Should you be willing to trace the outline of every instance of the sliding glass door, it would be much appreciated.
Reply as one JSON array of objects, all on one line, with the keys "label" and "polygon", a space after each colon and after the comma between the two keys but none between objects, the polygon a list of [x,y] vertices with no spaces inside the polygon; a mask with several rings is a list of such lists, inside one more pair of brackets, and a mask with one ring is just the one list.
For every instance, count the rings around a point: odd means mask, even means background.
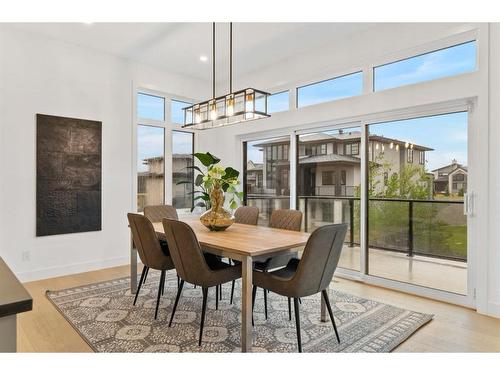
[{"label": "sliding glass door", "polygon": [[334,223],[349,223],[349,229],[339,263],[339,267],[360,271],[360,196],[361,158],[360,152],[361,138],[361,132],[360,127],[355,128],[328,130],[307,134],[297,135],[297,207],[303,214],[303,229],[309,233],[321,226]]},{"label": "sliding glass door", "polygon": [[276,209],[286,209],[290,208],[290,137],[282,137],[278,138],[266,139],[243,143],[244,152],[244,185],[245,201],[246,205],[258,207],[260,211],[259,220],[259,225],[268,225],[271,212]]},{"label": "sliding glass door", "polygon": [[467,159],[467,111],[440,115],[373,124],[368,126],[367,169],[366,193],[368,198],[367,221],[367,270],[369,275],[463,295],[467,295],[467,218],[464,214],[464,198],[467,194],[468,166]]}]

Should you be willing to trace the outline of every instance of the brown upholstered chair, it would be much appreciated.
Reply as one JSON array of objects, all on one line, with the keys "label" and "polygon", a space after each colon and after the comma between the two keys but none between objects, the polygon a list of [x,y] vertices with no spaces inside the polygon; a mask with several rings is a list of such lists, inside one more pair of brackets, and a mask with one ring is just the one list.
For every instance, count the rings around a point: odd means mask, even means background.
[{"label": "brown upholstered chair", "polygon": [[178,220],[178,216],[177,211],[174,206],[168,205],[154,205],[150,206],[144,206],[144,215],[152,222],[160,222],[164,218],[168,218]]},{"label": "brown upholstered chair", "polygon": [[202,310],[199,340],[199,345],[201,345],[206,308],[209,287],[216,287],[224,283],[232,281],[241,277],[241,265],[229,265],[214,257],[210,264],[206,259],[194,232],[190,226],[183,222],[170,219],[164,218],[162,222],[173,262],[181,279],[169,324],[171,326],[183,287],[185,281],[186,282],[201,286],[203,295]]},{"label": "brown upholstered chair", "polygon": [[235,219],[235,223],[245,224],[252,225],[256,225],[258,224],[259,214],[259,208],[257,207],[241,206],[235,211],[234,215]]},{"label": "brown upholstered chair", "polygon": [[[269,227],[273,228],[297,231],[301,231],[302,217],[302,212],[297,210],[282,209],[272,211],[269,223]],[[289,252],[274,257],[260,260],[257,260],[254,265],[255,269],[263,272],[267,272],[270,270],[286,266],[291,259],[298,258],[297,252]],[[267,293],[264,289],[264,298],[265,318],[267,319],[268,315],[267,302]],[[289,316],[291,320],[291,303],[289,299]]]},{"label": "brown upholstered chair", "polygon": [[160,298],[164,291],[166,271],[175,268],[171,257],[165,254],[161,246],[151,221],[144,215],[129,213],[127,215],[131,230],[134,243],[137,248],[140,258],[144,266],[142,272],[141,276],[133,304],[135,305],[142,285],[144,284],[146,276],[150,268],[161,271],[155,314],[155,319],[157,319]]},{"label": "brown upholstered chair", "polygon": [[307,242],[301,259],[291,259],[286,267],[270,272],[253,271],[253,304],[255,300],[256,290],[258,286],[284,296],[294,299],[294,305],[299,353],[302,352],[300,327],[299,298],[309,296],[321,292],[327,308],[339,344],[340,340],[330,304],[327,294],[327,290],[332,279],[339,260],[346,234],[348,225],[344,223],[323,226],[313,232]]}]

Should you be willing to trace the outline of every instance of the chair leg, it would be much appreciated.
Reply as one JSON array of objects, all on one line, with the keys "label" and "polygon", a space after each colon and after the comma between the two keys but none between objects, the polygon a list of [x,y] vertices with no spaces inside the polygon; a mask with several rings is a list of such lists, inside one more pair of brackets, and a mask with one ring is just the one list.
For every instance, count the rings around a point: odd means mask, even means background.
[{"label": "chair leg", "polygon": [[326,290],[323,290],[322,293],[323,298],[327,307],[328,312],[335,332],[338,343],[340,343],[340,340],[338,332],[334,318],[331,307],[330,303]]},{"label": "chair leg", "polygon": [[233,280],[232,283],[231,289],[230,304],[233,304],[234,289],[235,287],[235,280]]},{"label": "chair leg", "polygon": [[207,302],[208,292],[208,288],[202,288],[203,296],[202,311],[200,328],[199,341],[199,346],[201,346],[202,340],[203,331],[205,318]]},{"label": "chair leg", "polygon": [[177,274],[177,285],[179,289],[180,283],[180,278]]},{"label": "chair leg", "polygon": [[252,295],[252,326],[254,326],[254,319],[253,314],[255,302],[256,294],[257,290],[257,286],[255,285],[253,286]]},{"label": "chair leg", "polygon": [[140,289],[142,285],[145,281],[145,278],[147,274],[149,268],[145,266],[144,266],[142,271],[141,276],[137,289],[133,304],[135,307],[137,299],[140,292]]},{"label": "chair leg", "polygon": [[222,299],[222,285],[223,284],[219,285],[219,298],[222,302],[223,297]]},{"label": "chair leg", "polygon": [[302,352],[301,339],[300,319],[299,309],[299,305],[298,298],[294,298],[294,308],[295,312],[296,328],[297,332],[298,348],[298,352],[300,353]]},{"label": "chair leg", "polygon": [[143,283],[147,282],[146,281],[147,275],[148,277],[149,267],[146,267],[146,274],[145,272]]},{"label": "chair leg", "polygon": [[156,320],[157,318],[160,301],[160,300],[162,293],[162,289],[163,283],[165,279],[165,275],[166,271],[162,270],[164,271],[161,271],[161,275],[159,285],[158,291],[157,302],[155,311],[155,315],[154,319]]},{"label": "chair leg", "polygon": [[264,295],[264,303],[265,313],[265,317],[266,321],[268,319],[268,315],[267,300],[267,294],[268,294],[266,289],[263,289]]},{"label": "chair leg", "polygon": [[215,307],[216,305],[216,310],[218,310],[219,296],[219,285],[217,285],[216,288],[216,302]]},{"label": "chair leg", "polygon": [[174,316],[182,291],[184,284],[184,280],[180,280],[180,282],[177,293],[170,319],[169,323],[169,327],[171,327],[171,326]]},{"label": "chair leg", "polygon": [[288,306],[289,318],[290,322],[292,320],[291,307],[291,299],[292,298],[288,297]]},{"label": "chair leg", "polygon": [[[164,276],[163,281],[161,286],[161,290],[162,290],[161,294],[164,295],[165,286],[166,280],[166,274],[165,277]],[[166,271],[164,272],[166,273]]]}]

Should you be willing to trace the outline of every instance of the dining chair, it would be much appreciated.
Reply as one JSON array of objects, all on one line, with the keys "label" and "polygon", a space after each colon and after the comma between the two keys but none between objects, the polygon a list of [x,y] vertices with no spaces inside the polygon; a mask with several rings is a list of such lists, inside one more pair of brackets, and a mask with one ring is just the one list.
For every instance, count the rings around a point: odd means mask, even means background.
[{"label": "dining chair", "polygon": [[[235,280],[241,277],[241,265],[231,265],[222,261],[216,257],[210,257],[211,261],[207,263],[207,258],[203,253],[194,231],[189,225],[183,222],[165,218],[162,221],[173,262],[174,263],[181,281],[174,304],[173,309],[169,323],[169,327],[171,326],[182,291],[184,282],[186,282],[201,286],[203,295],[202,310],[199,339],[199,345],[201,346],[206,309],[209,287],[216,287],[221,284]],[[216,304],[218,299],[216,296]]]},{"label": "dining chair", "polygon": [[235,223],[252,225],[256,225],[258,224],[259,214],[259,207],[241,206],[234,212]]},{"label": "dining chair", "polygon": [[171,205],[152,205],[144,207],[144,215],[152,222],[160,222],[164,218],[168,218],[178,220],[178,214],[176,208]]},{"label": "dining chair", "polygon": [[[235,223],[251,225],[257,225],[259,217],[259,207],[241,206],[235,211],[234,215],[235,219]],[[230,303],[231,305],[233,302],[235,284],[235,281],[233,281],[231,286]],[[239,263],[238,261],[234,263]],[[231,259],[230,262],[231,264]]]},{"label": "dining chair", "polygon": [[320,292],[328,310],[338,343],[340,343],[340,339],[332,311],[327,291],[337,266],[343,246],[348,227],[347,223],[326,225],[315,230],[311,235],[307,242],[301,259],[291,259],[286,267],[269,272],[253,271],[253,306],[255,302],[256,287],[261,287],[294,300],[294,306],[298,345],[298,351],[302,353],[300,325],[299,298],[313,295]]},{"label": "dining chair", "polygon": [[164,288],[166,275],[166,271],[175,269],[174,264],[171,257],[162,250],[158,237],[150,220],[145,216],[140,214],[128,213],[127,216],[132,233],[132,238],[137,249],[141,261],[144,265],[134,300],[133,305],[137,302],[141,287],[144,283],[148,272],[150,268],[161,271],[155,314],[155,320],[157,319],[160,297],[164,292]]},{"label": "dining chair", "polygon": [[[302,222],[302,212],[297,210],[285,209],[279,209],[272,212],[269,222],[269,227],[278,229],[282,229],[296,231],[300,231]],[[285,267],[291,259],[298,258],[298,253],[296,252],[288,252],[274,257],[257,260],[254,264],[254,268],[263,272],[267,272],[270,270],[278,268]],[[267,296],[267,291],[264,289],[264,301],[265,319],[268,319]],[[289,317],[291,321],[291,302],[289,299]]]},{"label": "dining chair", "polygon": [[[152,222],[160,222],[164,218],[168,218],[178,220],[178,215],[177,211],[175,207],[171,205],[151,205],[145,206],[143,212],[146,217]],[[160,244],[164,253],[168,253],[168,247],[167,243],[165,239],[159,238]],[[144,279],[144,283],[148,275],[148,271],[147,270]],[[178,277],[178,287],[180,281]]]}]

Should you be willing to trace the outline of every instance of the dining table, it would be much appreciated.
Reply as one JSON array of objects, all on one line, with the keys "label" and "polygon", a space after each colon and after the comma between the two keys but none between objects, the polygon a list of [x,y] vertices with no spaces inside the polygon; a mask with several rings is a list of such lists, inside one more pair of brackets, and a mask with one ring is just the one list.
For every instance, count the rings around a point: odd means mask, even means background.
[{"label": "dining table", "polygon": [[[235,223],[224,231],[210,231],[200,222],[199,218],[186,217],[180,219],[191,226],[200,244],[203,251],[241,262],[242,272],[241,311],[242,322],[241,331],[241,352],[252,352],[252,289],[253,263],[257,260],[265,259],[291,251],[295,251],[306,244],[309,237],[309,233],[259,226]],[[135,293],[137,286],[137,252],[131,240],[131,292]],[[154,222],[154,227],[159,239],[165,239],[164,229],[161,222]],[[326,307],[321,299],[320,319],[325,322],[327,318]]]}]

